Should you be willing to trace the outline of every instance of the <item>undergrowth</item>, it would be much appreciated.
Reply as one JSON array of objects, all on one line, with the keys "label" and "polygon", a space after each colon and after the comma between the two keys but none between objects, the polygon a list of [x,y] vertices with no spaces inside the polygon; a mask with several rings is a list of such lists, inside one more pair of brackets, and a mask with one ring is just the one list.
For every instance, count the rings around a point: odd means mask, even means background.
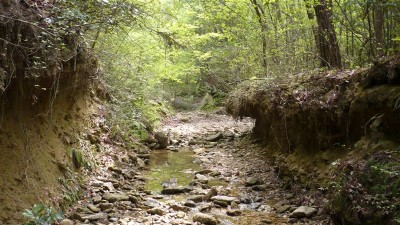
[{"label": "undergrowth", "polygon": [[334,190],[334,195],[330,207],[335,221],[344,224],[399,224],[400,220],[400,153],[397,149],[393,151],[384,151],[378,152],[370,156],[368,160],[356,162],[357,161],[350,161],[342,162],[339,166],[339,171],[337,175],[339,179]]}]

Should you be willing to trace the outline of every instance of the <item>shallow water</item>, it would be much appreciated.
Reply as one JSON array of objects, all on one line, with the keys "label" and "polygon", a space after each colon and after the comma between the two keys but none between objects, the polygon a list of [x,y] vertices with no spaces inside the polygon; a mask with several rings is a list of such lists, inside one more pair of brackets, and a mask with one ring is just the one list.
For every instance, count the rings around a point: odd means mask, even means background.
[{"label": "shallow water", "polygon": [[147,175],[148,179],[144,189],[154,192],[160,192],[163,188],[162,183],[167,184],[176,179],[176,186],[188,186],[193,179],[193,172],[201,169],[199,164],[194,163],[195,157],[194,152],[188,149],[184,149],[177,152],[170,151],[164,150],[152,151],[150,158],[150,164],[151,172]]}]

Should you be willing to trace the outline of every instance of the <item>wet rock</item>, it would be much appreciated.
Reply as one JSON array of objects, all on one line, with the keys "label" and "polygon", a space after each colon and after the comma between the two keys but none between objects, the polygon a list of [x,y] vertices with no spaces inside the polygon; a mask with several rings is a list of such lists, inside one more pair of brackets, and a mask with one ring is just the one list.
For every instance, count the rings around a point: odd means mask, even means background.
[{"label": "wet rock", "polygon": [[138,154],[137,156],[142,159],[150,159],[150,154]]},{"label": "wet rock", "polygon": [[156,132],[155,134],[154,132],[154,137],[157,141],[160,149],[165,149],[169,144],[169,137],[168,135],[163,133],[164,132]]},{"label": "wet rock", "polygon": [[157,215],[161,216],[166,214],[166,213],[163,209],[159,208],[154,208],[147,210],[147,213],[151,215]]},{"label": "wet rock", "polygon": [[68,219],[65,219],[61,221],[60,224],[61,225],[74,225],[74,222],[72,220]]},{"label": "wet rock", "polygon": [[219,132],[213,135],[208,136],[205,138],[204,139],[204,140],[212,142],[217,141],[223,138],[223,134]]},{"label": "wet rock", "polygon": [[230,204],[232,201],[236,201],[239,200],[235,197],[233,197],[227,196],[218,195],[216,196],[211,197],[211,199],[213,202],[216,201],[222,201],[228,203],[226,204]]},{"label": "wet rock", "polygon": [[194,201],[190,200],[186,201],[184,204],[184,206],[191,207],[192,208],[196,206],[196,203]]},{"label": "wet rock", "polygon": [[209,143],[206,141],[200,141],[194,140],[190,140],[188,144],[191,145],[203,145]]},{"label": "wet rock", "polygon": [[188,187],[166,187],[168,188],[164,188],[161,192],[161,194],[170,195],[174,194],[187,193],[191,191],[192,191],[192,189]]},{"label": "wet rock", "polygon": [[107,200],[108,202],[113,203],[119,201],[125,201],[129,200],[129,196],[125,194],[113,193],[107,193],[103,195],[103,199]]},{"label": "wet rock", "polygon": [[242,211],[238,210],[227,210],[226,214],[230,216],[240,216],[242,213]]},{"label": "wet rock", "polygon": [[317,212],[317,209],[311,207],[305,206],[300,206],[289,215],[289,217],[293,218],[297,218],[310,217]]},{"label": "wet rock", "polygon": [[101,212],[100,211],[100,209],[92,204],[89,204],[87,207],[88,209],[95,213]]},{"label": "wet rock", "polygon": [[217,219],[210,215],[202,213],[196,213],[193,217],[193,221],[196,222],[198,222],[207,225],[217,225],[218,223]]}]

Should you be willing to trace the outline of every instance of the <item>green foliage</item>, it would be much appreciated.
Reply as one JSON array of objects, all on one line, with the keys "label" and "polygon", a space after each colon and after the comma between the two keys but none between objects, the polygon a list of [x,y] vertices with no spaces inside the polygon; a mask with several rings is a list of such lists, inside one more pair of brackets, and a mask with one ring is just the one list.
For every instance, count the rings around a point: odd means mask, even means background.
[{"label": "green foliage", "polygon": [[335,218],[342,221],[353,224],[375,224],[384,222],[389,223],[398,220],[399,216],[398,211],[400,208],[400,152],[380,152],[374,154],[366,163],[344,162],[339,166],[340,170],[339,179],[334,190],[334,196],[330,206]]},{"label": "green foliage", "polygon": [[24,225],[51,225],[58,221],[63,219],[63,213],[61,212],[57,212],[53,209],[42,204],[36,204],[31,208],[33,209],[26,209],[24,213],[22,214],[30,221]]}]

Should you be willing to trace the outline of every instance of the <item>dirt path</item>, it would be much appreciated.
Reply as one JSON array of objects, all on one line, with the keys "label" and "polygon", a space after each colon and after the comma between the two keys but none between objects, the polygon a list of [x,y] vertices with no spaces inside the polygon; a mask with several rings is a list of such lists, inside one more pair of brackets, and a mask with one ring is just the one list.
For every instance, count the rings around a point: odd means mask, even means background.
[{"label": "dirt path", "polygon": [[70,216],[78,224],[82,223],[92,224],[121,224],[125,225],[148,224],[266,224],[329,224],[329,221],[320,208],[313,205],[313,200],[304,203],[304,197],[284,190],[272,166],[263,159],[262,149],[248,137],[254,122],[250,120],[236,121],[224,115],[192,113],[178,115],[166,121],[163,127],[164,132],[170,132],[173,144],[166,150],[155,150],[151,151],[143,146],[137,146],[131,151],[106,150],[103,156],[101,173],[91,178],[88,186],[90,191]]}]

